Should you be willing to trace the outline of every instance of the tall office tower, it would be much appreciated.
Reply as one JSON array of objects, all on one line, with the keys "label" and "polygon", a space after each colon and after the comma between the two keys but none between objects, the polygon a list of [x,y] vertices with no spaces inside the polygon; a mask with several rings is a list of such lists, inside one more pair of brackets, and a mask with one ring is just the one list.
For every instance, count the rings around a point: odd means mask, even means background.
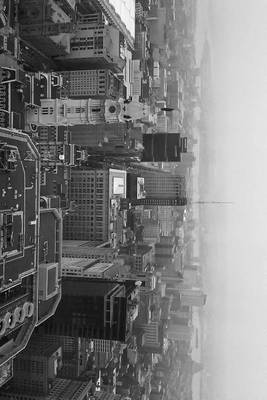
[{"label": "tall office tower", "polygon": [[80,377],[85,372],[89,356],[92,351],[92,343],[91,339],[76,337],[67,336],[61,335],[46,335],[42,334],[42,326],[36,330],[33,339],[30,343],[30,348],[32,348],[32,342],[37,343],[40,347],[53,348],[53,346],[60,346],[60,355],[57,372],[57,378],[71,379],[75,379]]},{"label": "tall office tower", "polygon": [[144,178],[144,186],[146,197],[144,198],[134,200],[132,203],[136,205],[147,205],[170,206],[183,206],[187,204],[186,181],[186,177],[177,175],[172,175],[168,173],[161,173],[157,174],[150,171],[146,171],[144,170],[142,174]]},{"label": "tall office tower", "polygon": [[41,324],[55,313],[55,311],[61,299],[61,267],[62,235],[62,219],[61,212],[55,208],[42,209],[41,207],[40,211],[39,254],[38,305],[38,318],[37,325]]},{"label": "tall office tower", "polygon": [[133,205],[139,205],[158,206],[172,206],[181,207],[183,210],[187,203],[187,199],[186,197],[182,197],[174,199],[164,199],[157,197],[153,198],[144,198],[135,200],[130,203]]},{"label": "tall office tower", "polygon": [[143,222],[144,229],[143,230],[143,240],[144,242],[149,244],[150,243],[156,242],[158,241],[160,237],[161,229],[158,221],[154,221],[150,219],[144,219]]},{"label": "tall office tower", "polygon": [[117,28],[120,32],[128,46],[133,50],[134,49],[135,27],[135,0],[122,0],[118,2],[110,0],[91,0],[89,1],[87,0],[82,2],[77,2],[83,4],[78,4],[78,9],[82,14],[86,13],[86,8],[101,10],[104,14],[109,23]]},{"label": "tall office tower", "polygon": [[[42,374],[42,379],[46,381],[49,386],[49,390],[46,394],[42,394],[38,389],[38,385],[41,382],[32,380],[32,388],[28,390],[22,391],[20,387],[15,389],[10,385],[8,388],[7,384],[0,392],[1,400],[11,400],[15,399],[24,400],[57,400],[61,399],[68,400],[83,400],[88,398],[92,393],[92,381],[79,380],[71,379],[55,378],[53,381],[49,379],[49,376]],[[29,378],[33,375],[28,374],[27,378]],[[26,363],[31,361],[27,359]],[[39,365],[35,368],[38,368],[40,364]]]},{"label": "tall office tower", "polygon": [[120,97],[124,97],[123,92],[124,88],[123,81],[116,76],[111,70],[107,69],[92,69],[88,70],[81,70],[61,71],[60,74],[62,76],[63,80],[62,86],[59,91],[59,97],[80,98],[86,97],[105,98],[111,98],[115,99]]},{"label": "tall office tower", "polygon": [[184,176],[175,176],[167,173],[163,175],[163,174],[157,176],[147,173],[143,174],[145,180],[144,185],[146,194],[146,198],[153,198],[170,199],[174,199],[182,197],[186,197],[186,180]]},{"label": "tall office tower", "polygon": [[0,242],[0,376],[0,387],[12,377],[12,363],[15,356],[25,348],[38,320],[38,282],[39,262],[38,258],[39,244],[39,226],[40,222],[39,211],[40,158],[35,146],[27,134],[0,128],[0,183],[1,188],[0,209],[0,225],[1,229]]},{"label": "tall office tower", "polygon": [[196,287],[198,286],[201,278],[199,273],[198,270],[189,269],[184,266],[183,277],[184,275],[184,285],[188,285],[189,288]]},{"label": "tall office tower", "polygon": [[104,147],[106,147],[102,149],[105,151],[107,145],[119,146],[123,146],[125,143],[127,135],[127,129],[126,124],[119,122],[107,124],[103,123],[95,125],[78,125],[70,126],[69,130],[71,134],[71,143],[83,146],[94,147],[98,147],[98,151],[100,143]]},{"label": "tall office tower", "polygon": [[166,258],[173,258],[175,254],[175,241],[174,237],[170,236],[160,236],[160,242],[156,243],[155,246],[155,259],[157,259],[161,257]]},{"label": "tall office tower", "polygon": [[63,291],[62,300],[54,317],[51,318],[41,327],[45,334],[75,336],[96,339],[115,340],[125,342],[131,336],[132,324],[136,317],[138,312],[138,298],[139,290],[135,282],[129,281],[121,283],[98,279],[76,278],[71,278],[65,278],[62,285]]},{"label": "tall office tower", "polygon": [[171,295],[172,293],[172,289],[178,287],[179,283],[181,283],[183,279],[183,275],[179,272],[173,269],[171,270],[164,270],[162,271],[161,280],[162,282],[166,283],[166,293]]},{"label": "tall office tower", "polygon": [[[40,338],[40,340],[35,337],[28,345],[26,349],[17,356],[14,361],[13,371],[14,375],[11,384],[11,392],[19,392],[22,394],[27,394],[45,396],[49,394],[51,384],[56,378],[58,372],[62,366],[62,349],[59,343],[48,343]],[[0,396],[2,399],[2,394],[0,391]]]},{"label": "tall office tower", "polygon": [[175,260],[174,256],[167,255],[161,254],[155,254],[155,262],[156,266],[160,269],[168,268],[172,268],[174,265]]},{"label": "tall office tower", "polygon": [[170,323],[170,325],[168,328],[167,335],[169,340],[186,341],[191,341],[192,336],[193,332],[193,328],[194,327],[190,326],[179,324]]},{"label": "tall office tower", "polygon": [[192,307],[188,306],[181,306],[177,309],[175,308],[171,308],[170,314],[171,318],[173,316],[175,316],[179,318],[184,318],[188,319],[192,318]]},{"label": "tall office tower", "polygon": [[185,288],[180,288],[179,291],[180,293],[181,305],[185,305],[194,306],[200,307],[206,304],[207,296],[207,295],[203,293],[203,291],[197,288],[193,288],[189,289]]},{"label": "tall office tower", "polygon": [[182,153],[187,153],[187,137],[181,137],[180,133],[156,133],[154,134],[143,134],[143,143],[144,149],[142,157],[142,161],[147,162],[180,162]]},{"label": "tall office tower", "polygon": [[74,215],[70,215],[66,216],[63,229],[64,239],[77,240],[91,240],[101,242],[111,241],[112,247],[116,247],[118,241],[123,240],[121,239],[123,228],[123,219],[119,213],[120,203],[120,199],[126,197],[126,171],[112,169],[106,170],[73,169],[71,175],[71,181],[69,187],[69,197],[70,201],[75,201],[78,206],[77,211]]},{"label": "tall office tower", "polygon": [[165,246],[169,247],[167,246],[174,246],[175,244],[175,238],[173,236],[169,235],[161,235],[160,238],[159,245],[163,246],[163,247]]},{"label": "tall office tower", "polygon": [[141,245],[141,244],[136,246],[134,250],[133,261],[131,272],[135,273],[144,272],[149,266],[152,261],[152,256],[153,250],[151,246],[145,245]]},{"label": "tall office tower", "polygon": [[155,256],[161,255],[164,256],[170,256],[170,257],[174,255],[175,251],[175,246],[170,244],[171,245],[165,245],[158,243],[156,243],[155,248]]},{"label": "tall office tower", "polygon": [[55,0],[50,0],[46,7],[41,7],[41,0],[25,0],[19,4],[19,13],[18,15],[20,24],[24,24],[41,23],[45,21],[53,23],[58,22],[65,22],[70,21],[71,17],[74,17],[75,13],[75,0],[63,0],[60,4]]},{"label": "tall office tower", "polygon": [[47,56],[53,56],[54,68],[66,70],[71,69],[87,69],[91,67],[111,68],[120,73],[125,65],[121,48],[123,46],[122,37],[119,31],[115,26],[109,25],[105,25],[101,14],[82,15],[76,22],[70,20],[60,21],[49,21],[26,23],[20,25],[20,34],[22,38],[35,46],[40,51]]},{"label": "tall office tower", "polygon": [[176,219],[175,215],[175,211],[173,207],[159,206],[158,207],[158,222],[161,230],[161,234],[165,236],[169,235],[174,231]]},{"label": "tall office tower", "polygon": [[60,5],[56,0],[51,0],[47,3],[43,3],[39,0],[27,0],[19,3],[18,14],[20,32],[20,36],[24,38],[27,42],[32,44],[40,51],[47,56],[54,56],[63,55],[69,52],[69,43],[72,31],[74,27],[73,20],[75,17],[75,5],[67,1],[63,1]]},{"label": "tall office tower", "polygon": [[[134,50],[135,26],[135,0],[125,0],[120,2],[97,0],[77,2],[74,0],[63,0],[60,4],[55,0],[49,0],[49,6],[42,7],[42,0],[26,0],[20,8],[20,12],[19,16],[22,24],[21,34],[29,40],[36,40],[42,34],[48,37],[59,36],[55,42],[59,42],[63,33],[68,33],[70,39],[76,38],[76,51],[79,43],[80,45],[79,50],[87,50],[90,58],[92,55],[90,50],[100,50],[95,53],[95,57],[101,55],[101,49],[109,48],[116,46],[116,42],[110,40],[102,45],[98,41],[95,45],[89,40],[99,37],[93,33],[98,27],[103,36],[103,28],[112,26],[111,27],[117,30],[121,40],[123,39],[130,48]],[[65,14],[70,15],[72,24],[67,22],[70,20],[65,18]],[[104,20],[109,22],[106,26]],[[91,14],[96,11],[99,14]],[[88,24],[92,27],[87,28]],[[87,31],[82,35],[84,30]],[[80,44],[77,39],[80,39]],[[106,18],[101,14],[103,13]]]}]

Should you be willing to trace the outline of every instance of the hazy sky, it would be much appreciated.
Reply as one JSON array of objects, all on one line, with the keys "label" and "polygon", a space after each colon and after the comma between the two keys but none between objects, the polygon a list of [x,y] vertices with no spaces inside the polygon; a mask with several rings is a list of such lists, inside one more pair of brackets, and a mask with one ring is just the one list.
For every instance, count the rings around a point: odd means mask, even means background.
[{"label": "hazy sky", "polygon": [[[207,311],[213,317],[209,319],[208,347],[206,353],[208,365],[211,400],[265,400],[267,396],[267,230],[267,0],[211,0],[212,10],[209,21],[209,28],[213,57],[214,98],[215,106],[212,140],[216,153],[216,158],[209,196],[235,202],[234,206],[218,207],[210,207],[209,237],[211,249],[206,273],[209,277],[207,284],[209,293]],[[201,3],[205,4],[205,0],[197,0]]]}]

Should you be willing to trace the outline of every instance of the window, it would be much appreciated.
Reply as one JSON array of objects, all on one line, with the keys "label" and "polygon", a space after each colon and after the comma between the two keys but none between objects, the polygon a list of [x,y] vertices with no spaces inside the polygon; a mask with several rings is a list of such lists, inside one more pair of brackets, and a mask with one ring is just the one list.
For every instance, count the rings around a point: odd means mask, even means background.
[{"label": "window", "polygon": [[43,107],[41,110],[42,115],[48,115],[49,111],[48,107]]}]

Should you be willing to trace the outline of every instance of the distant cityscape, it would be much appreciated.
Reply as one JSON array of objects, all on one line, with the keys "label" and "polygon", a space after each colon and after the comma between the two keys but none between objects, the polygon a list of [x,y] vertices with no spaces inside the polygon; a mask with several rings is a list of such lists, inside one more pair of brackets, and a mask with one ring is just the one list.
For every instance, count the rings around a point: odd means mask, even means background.
[{"label": "distant cityscape", "polygon": [[199,139],[195,131],[206,128],[195,110],[205,113],[202,96],[207,96],[207,88],[201,78],[208,79],[208,65],[197,65],[195,44],[197,0],[0,0],[0,400],[194,400],[192,385],[194,377],[202,371],[202,308],[208,299],[202,288],[201,267],[197,245],[199,230],[195,194],[198,190],[194,174],[199,162],[195,149]]}]

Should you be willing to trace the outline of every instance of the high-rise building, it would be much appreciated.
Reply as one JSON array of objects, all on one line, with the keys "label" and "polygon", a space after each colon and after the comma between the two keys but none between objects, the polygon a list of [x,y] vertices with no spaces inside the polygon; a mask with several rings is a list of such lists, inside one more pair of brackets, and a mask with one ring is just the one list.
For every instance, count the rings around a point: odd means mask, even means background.
[{"label": "high-rise building", "polygon": [[81,70],[61,71],[60,74],[62,76],[63,80],[62,86],[59,91],[60,97],[79,98],[95,97],[96,98],[111,98],[115,99],[123,96],[123,83],[111,70],[107,69],[92,69],[88,70]]},{"label": "high-rise building", "polygon": [[184,176],[177,176],[169,174],[168,173],[156,176],[152,174],[148,174],[144,173],[143,175],[145,180],[144,185],[146,194],[146,198],[153,198],[170,199],[174,199],[182,197],[186,197],[186,180]]},{"label": "high-rise building", "polygon": [[[14,363],[14,375],[11,384],[11,391],[34,395],[42,395],[44,396],[49,394],[51,383],[56,379],[58,371],[62,365],[62,350],[59,344],[50,344],[40,340],[33,340],[22,353],[15,358]],[[2,393],[0,393],[0,397],[2,398]]]},{"label": "high-rise building", "polygon": [[174,230],[176,218],[175,217],[175,211],[174,207],[158,206],[158,222],[161,230],[161,234],[165,236],[167,236],[171,234]]},{"label": "high-rise building", "polygon": [[33,338],[29,345],[32,350],[32,343],[37,343],[40,347],[40,349],[44,347],[48,348],[52,348],[56,346],[60,346],[61,352],[59,360],[59,368],[57,368],[57,378],[72,379],[80,378],[86,369],[88,358],[93,349],[91,340],[86,338],[75,337],[60,335],[46,335],[42,333],[43,331],[42,326],[36,330]]},{"label": "high-rise building", "polygon": [[137,245],[135,249],[133,254],[134,260],[132,268],[132,272],[137,273],[145,271],[148,267],[152,261],[152,257],[153,249],[151,246],[145,245]]},{"label": "high-rise building", "polygon": [[156,172],[143,170],[142,175],[144,179],[145,198],[137,199],[132,201],[133,204],[138,205],[147,205],[170,206],[183,206],[187,204],[186,181],[185,176],[175,175],[166,172],[164,173],[160,170],[158,170],[162,173],[157,174]]},{"label": "high-rise building", "polygon": [[71,180],[69,188],[69,197],[70,201],[75,201],[78,207],[77,212],[66,216],[64,223],[64,239],[75,240],[92,240],[103,243],[110,240],[112,247],[116,247],[118,242],[122,240],[123,222],[119,210],[119,204],[120,198],[126,198],[126,171],[111,169],[107,170],[77,169],[73,169],[71,175]]},{"label": "high-rise building", "polygon": [[186,341],[191,341],[191,339],[193,332],[193,327],[191,326],[186,325],[178,324],[171,323],[169,327],[168,328],[167,335],[169,340]]},{"label": "high-rise building", "polygon": [[126,124],[119,122],[107,124],[103,123],[95,125],[84,125],[70,126],[69,128],[71,135],[71,143],[84,146],[93,147],[98,147],[99,150],[99,145],[105,146],[109,144],[115,145],[114,147],[123,145],[127,139],[127,131]]},{"label": "high-rise building", "polygon": [[25,348],[29,339],[38,320],[38,283],[39,263],[38,256],[40,219],[39,218],[40,159],[37,150],[29,136],[20,132],[0,128],[0,180],[1,184],[0,217],[1,234],[0,239],[0,361],[1,374],[0,386],[12,377],[12,359]]},{"label": "high-rise building", "polygon": [[61,22],[69,22],[71,17],[74,17],[75,11],[75,6],[76,0],[63,0],[60,4],[55,0],[50,0],[46,7],[41,7],[41,0],[25,0],[24,2],[19,4],[19,21],[22,25],[25,24],[40,23],[44,21],[48,21],[52,23]]},{"label": "high-rise building", "polygon": [[60,378],[56,378],[53,383],[49,392],[47,395],[32,394],[31,392],[22,393],[20,390],[14,391],[10,388],[7,387],[2,389],[1,394],[1,400],[11,400],[15,399],[24,400],[57,400],[61,399],[68,400],[83,400],[89,397],[92,392],[92,381],[78,380],[66,379]]},{"label": "high-rise building", "polygon": [[63,290],[62,300],[54,317],[50,318],[42,327],[46,334],[74,336],[96,339],[116,340],[126,342],[131,334],[132,324],[136,317],[138,312],[138,296],[139,290],[133,281],[117,282],[107,280],[83,278],[72,278],[64,278],[62,286]]},{"label": "high-rise building", "polygon": [[207,299],[207,295],[203,293],[203,291],[197,288],[193,288],[189,289],[185,288],[181,288],[179,289],[180,293],[181,305],[185,305],[201,307],[201,306],[205,305]]},{"label": "high-rise building", "polygon": [[55,208],[42,209],[41,207],[40,214],[39,249],[39,263],[38,296],[38,318],[37,325],[39,325],[54,314],[57,307],[61,299],[61,260],[62,238],[62,219],[61,212]]},{"label": "high-rise building", "polygon": [[184,208],[187,204],[187,198],[183,197],[176,199],[164,199],[157,197],[153,198],[144,198],[135,200],[131,202],[133,206],[134,205],[139,205],[158,206],[171,206],[182,207],[184,210]]},{"label": "high-rise building", "polygon": [[171,236],[160,236],[160,242],[156,243],[155,246],[155,260],[156,264],[160,267],[169,266],[169,267],[173,265],[175,257],[175,247],[174,238]]},{"label": "high-rise building", "polygon": [[1,300],[0,315],[0,336],[1,342],[0,349],[1,355],[0,368],[7,360],[7,367],[1,372],[2,378],[0,385],[11,376],[12,358],[23,350],[28,342],[35,327],[54,314],[61,297],[61,258],[62,236],[62,219],[60,211],[55,208],[40,208],[40,155],[28,135],[15,131],[4,130],[0,131],[0,146],[1,160],[0,171],[2,186],[2,199],[0,203],[0,222],[2,230],[0,242],[0,262],[1,270],[0,281],[1,285],[0,296]]},{"label": "high-rise building", "polygon": [[143,222],[144,229],[143,230],[143,238],[144,242],[149,244],[150,243],[156,242],[158,241],[160,237],[161,229],[158,221],[156,221],[149,219],[144,219]]},{"label": "high-rise building", "polygon": [[108,20],[112,25],[116,26],[125,39],[125,40],[132,50],[134,48],[135,28],[135,0],[121,0],[118,2],[115,0],[92,0],[87,3],[92,4],[96,7],[100,9],[105,15]]},{"label": "high-rise building", "polygon": [[143,143],[144,149],[143,154],[142,161],[147,162],[167,161],[180,162],[181,160],[181,155],[186,149],[185,142],[187,138],[181,138],[180,133],[157,133],[153,134],[143,134]]},{"label": "high-rise building", "polygon": [[87,21],[87,16],[83,16],[79,23],[79,27],[74,34],[71,35],[70,42],[69,53],[61,56],[57,57],[58,64],[68,68],[80,68],[85,69],[89,66],[101,65],[101,67],[110,67],[118,70],[123,68],[124,63],[121,52],[120,45],[120,31],[114,26],[110,25],[106,25],[103,23]]}]

